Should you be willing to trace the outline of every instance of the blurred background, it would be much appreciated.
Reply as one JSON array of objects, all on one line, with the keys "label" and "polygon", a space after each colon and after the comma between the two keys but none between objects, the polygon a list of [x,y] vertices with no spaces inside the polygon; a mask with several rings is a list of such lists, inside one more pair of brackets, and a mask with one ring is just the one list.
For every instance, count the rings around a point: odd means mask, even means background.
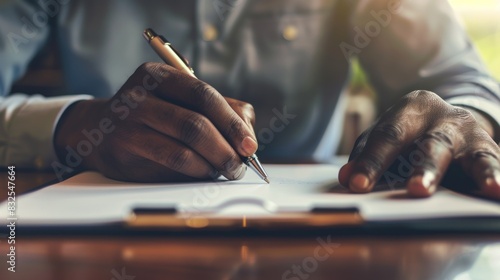
[{"label": "blurred background", "polygon": [[500,50],[500,0],[452,0],[450,1],[464,21],[465,27],[492,73],[500,81],[500,55],[498,54]]},{"label": "blurred background", "polygon": [[[493,76],[500,80],[500,32],[500,0],[449,0],[461,19],[465,28]],[[342,140],[338,153],[342,155],[349,154],[353,144],[358,135],[370,125],[379,113],[376,96],[371,88],[367,78],[358,63],[354,60],[352,80],[348,88],[349,96]],[[63,78],[58,68],[57,47],[55,43],[49,43],[42,52],[31,64],[28,73],[19,81],[15,84],[12,90],[14,92],[41,93],[49,96],[62,91]],[[7,0],[0,0],[1,4]]]},{"label": "blurred background", "polygon": [[[494,77],[500,80],[500,0],[449,0],[464,24],[465,28]],[[353,86],[363,86],[368,85],[366,77],[357,63],[355,63],[354,72],[352,83]]]}]

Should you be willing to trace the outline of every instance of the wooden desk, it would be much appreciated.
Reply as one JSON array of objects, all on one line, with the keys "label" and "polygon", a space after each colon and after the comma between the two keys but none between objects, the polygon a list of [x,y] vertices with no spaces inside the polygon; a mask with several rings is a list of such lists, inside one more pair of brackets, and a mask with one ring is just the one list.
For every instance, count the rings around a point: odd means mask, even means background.
[{"label": "wooden desk", "polygon": [[[129,236],[84,236],[80,237],[50,236],[16,236],[16,250],[17,262],[16,273],[7,271],[6,258],[7,250],[5,236],[1,238],[0,279],[72,279],[114,279],[118,280],[169,279],[331,279],[498,279],[500,272],[500,235],[467,235],[397,236],[337,235],[333,233],[298,237],[209,237],[157,236],[151,237]],[[49,173],[17,172],[17,195],[52,179],[53,175]],[[329,236],[334,245],[324,249],[317,239],[327,240]],[[6,193],[4,186],[0,198],[5,201]],[[6,174],[1,174],[2,182],[6,182]],[[460,273],[463,278],[456,278]],[[300,272],[294,273],[294,268]]]}]

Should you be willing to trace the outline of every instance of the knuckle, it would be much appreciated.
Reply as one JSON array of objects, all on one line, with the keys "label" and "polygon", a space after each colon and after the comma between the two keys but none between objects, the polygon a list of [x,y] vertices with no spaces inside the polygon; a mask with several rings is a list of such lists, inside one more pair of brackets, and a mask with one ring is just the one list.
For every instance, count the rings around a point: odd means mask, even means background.
[{"label": "knuckle", "polygon": [[198,108],[204,109],[213,108],[221,101],[221,95],[211,86],[203,82],[199,82],[194,86],[193,91],[193,101],[194,105]]},{"label": "knuckle", "polygon": [[427,140],[430,140],[434,142],[437,142],[443,145],[451,151],[453,151],[454,143],[453,138],[448,132],[438,131],[429,131],[431,132],[427,132],[421,137],[423,142]]},{"label": "knuckle", "polygon": [[452,114],[454,118],[460,120],[460,121],[473,122],[475,121],[474,115],[468,110],[467,109],[455,106],[454,106],[452,110]]},{"label": "knuckle", "polygon": [[124,151],[121,149],[128,149],[134,146],[136,142],[140,139],[140,136],[142,132],[140,128],[134,125],[127,125],[125,126],[119,126],[110,134],[106,135],[103,139],[103,147],[105,151],[110,153],[119,154]]},{"label": "knuckle", "polygon": [[399,146],[403,145],[404,139],[404,130],[401,125],[393,123],[384,123],[375,127],[371,133],[370,137],[379,137],[390,144],[395,146]]},{"label": "knuckle", "polygon": [[483,158],[487,158],[494,159],[497,161],[499,160],[499,155],[493,151],[484,149],[480,150],[477,150],[472,153],[472,158],[475,160]]},{"label": "knuckle", "polygon": [[376,177],[376,175],[382,171],[383,167],[383,161],[381,157],[377,155],[369,153],[370,154],[366,154],[362,155],[362,159],[359,162],[359,163],[358,167],[363,171],[367,173],[372,178]]},{"label": "knuckle", "polygon": [[135,157],[136,151],[135,147],[130,143],[123,141],[117,141],[103,147],[106,154],[104,158],[108,164],[111,162],[117,163],[118,162],[123,166],[128,166],[133,165]]},{"label": "knuckle", "polygon": [[122,96],[120,97],[126,97],[124,98],[130,99],[130,98],[132,94],[132,89],[128,89],[122,92]]},{"label": "knuckle", "polygon": [[430,91],[424,90],[416,90],[410,93],[405,96],[408,99],[416,100],[427,99],[440,99],[440,97],[435,93]]},{"label": "knuckle", "polygon": [[250,117],[253,121],[255,118],[255,110],[252,104],[244,102],[243,101],[242,108],[243,110],[249,118]]},{"label": "knuckle", "polygon": [[242,102],[242,107],[246,110],[250,112],[254,112],[254,108],[252,104],[246,102]]},{"label": "knuckle", "polygon": [[181,131],[181,136],[182,141],[189,145],[194,145],[198,143],[207,134],[209,127],[209,122],[207,118],[197,113],[193,113],[188,116],[182,120]]},{"label": "knuckle", "polygon": [[420,162],[413,167],[417,167],[415,168],[422,170],[430,171],[437,175],[440,175],[442,171],[440,169],[437,162],[436,161],[429,158],[425,158],[422,162]]},{"label": "knuckle", "polygon": [[147,91],[144,87],[138,86],[135,87],[127,91],[127,93],[126,93],[129,99],[136,101],[134,102],[139,102],[143,100],[147,97],[148,92]]},{"label": "knuckle", "polygon": [[[173,170],[177,171],[181,171],[189,167],[190,160],[192,156],[192,152],[191,151],[187,149],[181,148],[182,149],[177,149],[171,152],[170,156],[169,156],[165,158],[166,164],[167,166]],[[162,153],[157,153],[157,155],[158,155]]]},{"label": "knuckle", "polygon": [[240,165],[239,163],[239,159],[238,159],[232,155],[225,158],[217,165],[217,169],[222,172],[230,173],[234,173],[238,169]]},{"label": "knuckle", "polygon": [[150,73],[155,71],[155,70],[159,68],[159,63],[151,62],[144,62],[139,66],[137,70],[142,73],[146,72]]},{"label": "knuckle", "polygon": [[244,108],[245,111],[247,116],[249,119],[252,125],[255,125],[255,119],[256,121],[255,112],[253,105],[249,104],[250,103],[245,103]]},{"label": "knuckle", "polygon": [[354,158],[358,157],[364,149],[365,148],[368,137],[372,129],[371,127],[370,129],[366,130],[357,138],[355,142],[352,150],[349,157],[349,161],[354,159]]},{"label": "knuckle", "polygon": [[243,138],[243,135],[245,135],[244,130],[245,132],[245,125],[242,120],[238,117],[234,117],[229,120],[227,131],[227,136],[231,138],[235,138],[239,137]]},{"label": "knuckle", "polygon": [[144,63],[143,63],[139,66],[134,74],[137,75],[142,76],[140,77],[141,81],[139,82],[144,83],[144,76],[150,74],[156,81],[160,82],[165,78],[169,77],[169,74],[172,68],[172,67],[168,65],[163,63],[151,62],[146,62]]},{"label": "knuckle", "polygon": [[161,163],[166,163],[168,164],[171,159],[168,155],[166,150],[165,147],[154,145],[151,147],[149,147],[148,151],[147,149],[148,156],[147,154],[148,157],[156,162]]},{"label": "knuckle", "polygon": [[417,112],[424,112],[433,111],[430,109],[444,110],[444,106],[448,104],[440,97],[440,96],[433,92],[425,90],[416,90],[404,96],[401,102],[400,107],[405,108],[411,108]]}]

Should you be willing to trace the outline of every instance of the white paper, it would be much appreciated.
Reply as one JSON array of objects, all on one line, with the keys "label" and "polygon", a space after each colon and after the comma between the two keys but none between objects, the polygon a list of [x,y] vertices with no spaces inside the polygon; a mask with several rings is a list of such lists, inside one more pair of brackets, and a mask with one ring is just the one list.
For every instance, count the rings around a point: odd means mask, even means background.
[{"label": "white paper", "polygon": [[[378,221],[477,216],[500,216],[500,204],[465,196],[442,188],[432,197],[427,199],[412,199],[405,197],[405,190],[393,190],[363,194],[352,194],[338,184],[337,177],[339,167],[332,165],[265,165],[272,183],[268,185],[249,170],[243,180],[173,184],[139,184],[114,181],[92,172],[83,173],[65,181],[29,194],[19,196],[16,200],[18,225],[79,225],[98,224],[125,221],[134,208],[174,208],[181,212],[199,215],[206,213],[217,213],[224,216],[271,216],[289,212],[308,212],[315,207],[349,208],[356,207],[366,221]],[[0,218],[5,220],[7,213],[7,205],[5,201],[0,206]]]}]

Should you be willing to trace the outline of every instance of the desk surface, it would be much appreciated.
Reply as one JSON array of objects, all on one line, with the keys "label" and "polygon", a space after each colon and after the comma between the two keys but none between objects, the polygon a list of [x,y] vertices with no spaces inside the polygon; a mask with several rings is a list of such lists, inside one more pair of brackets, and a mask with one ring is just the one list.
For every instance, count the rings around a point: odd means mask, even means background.
[{"label": "desk surface", "polygon": [[[358,235],[353,237],[336,235],[334,232],[295,238],[263,237],[186,237],[180,236],[158,237],[116,236],[88,237],[34,236],[28,237],[16,236],[17,273],[7,272],[5,236],[0,238],[1,248],[0,279],[114,279],[118,280],[163,279],[361,279],[500,279],[500,235],[376,236]],[[16,179],[17,195],[53,179],[53,173],[18,172]],[[332,245],[325,249],[317,239],[327,242],[329,237]],[[1,200],[7,199],[6,188],[2,188]],[[1,174],[1,182],[7,182],[6,174]]]}]

